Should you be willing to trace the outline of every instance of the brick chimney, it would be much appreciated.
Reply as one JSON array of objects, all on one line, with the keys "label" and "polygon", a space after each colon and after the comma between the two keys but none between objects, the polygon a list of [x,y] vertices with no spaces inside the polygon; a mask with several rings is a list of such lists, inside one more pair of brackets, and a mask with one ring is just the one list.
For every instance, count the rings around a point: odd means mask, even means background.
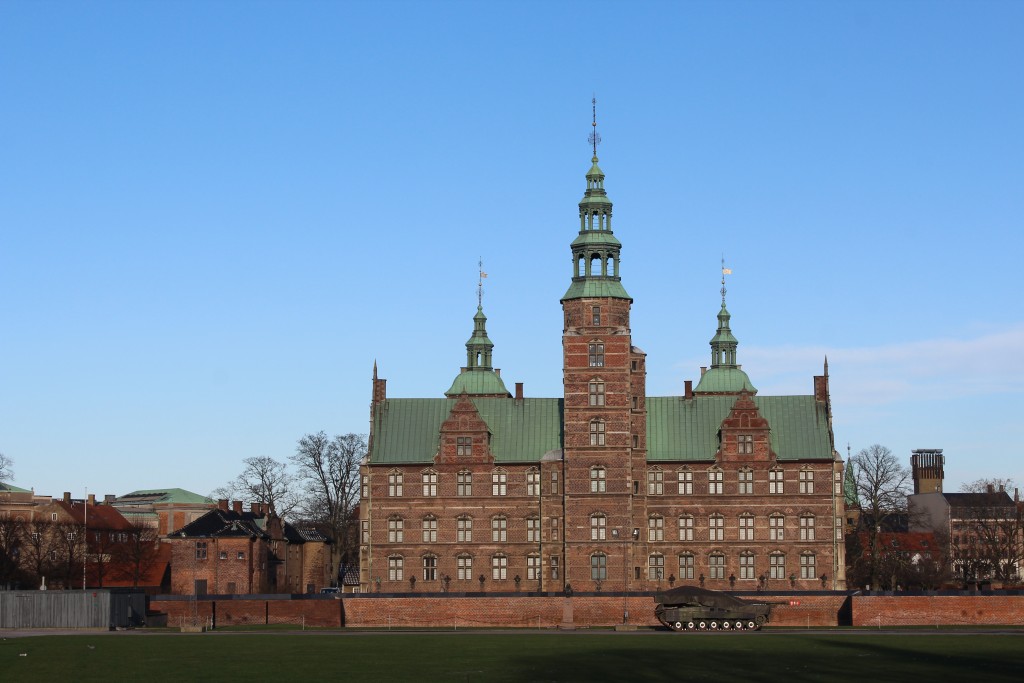
[{"label": "brick chimney", "polygon": [[95,506],[96,502],[95,495],[91,493],[87,495],[87,504],[90,505]]},{"label": "brick chimney", "polygon": [[218,509],[227,513],[228,509],[229,501],[226,499],[218,499]]},{"label": "brick chimney", "polygon": [[693,385],[692,380],[685,380],[684,385],[684,398],[688,400],[693,399]]},{"label": "brick chimney", "polygon": [[63,502],[68,503],[72,502],[71,501],[71,493],[69,492],[64,492],[63,495]]},{"label": "brick chimney", "polygon": [[515,385],[515,399],[519,401],[523,400],[523,386],[524,386],[522,382],[516,382]]},{"label": "brick chimney", "polygon": [[243,501],[233,501],[233,511],[237,514],[243,514]]},{"label": "brick chimney", "polygon": [[828,400],[828,376],[814,376],[813,380],[814,394],[815,401],[821,403],[826,403]]}]

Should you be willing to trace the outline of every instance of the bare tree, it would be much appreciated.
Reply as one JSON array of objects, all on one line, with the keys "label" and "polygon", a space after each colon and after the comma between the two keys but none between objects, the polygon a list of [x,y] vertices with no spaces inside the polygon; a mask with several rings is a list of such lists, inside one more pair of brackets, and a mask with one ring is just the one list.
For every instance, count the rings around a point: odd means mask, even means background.
[{"label": "bare tree", "polygon": [[0,452],[0,482],[13,480],[14,476],[13,466],[14,462],[12,459]]},{"label": "bare tree", "polygon": [[0,516],[0,587],[11,587],[19,582],[21,575],[20,566],[26,523],[19,517],[14,517],[10,515]]},{"label": "bare tree", "polygon": [[36,587],[41,587],[48,576],[52,577],[56,572],[58,553],[52,521],[40,519],[33,519],[26,524],[22,541],[21,566],[27,577]]},{"label": "bare tree", "polygon": [[[887,528],[894,519],[907,511],[907,496],[910,490],[911,473],[887,447],[876,444],[860,451],[850,459],[850,464],[854,469],[854,479],[861,508],[860,523],[867,538],[865,574],[870,577],[870,585],[879,586],[882,570],[878,534]],[[848,558],[854,562],[861,558]]]},{"label": "bare tree", "polygon": [[357,547],[352,541],[352,530],[357,521],[354,516],[359,494],[359,466],[367,451],[366,436],[351,433],[329,438],[324,431],[313,434],[307,434],[300,439],[295,454],[291,459],[298,469],[298,475],[304,486],[305,494],[302,503],[302,512],[308,520],[315,523],[326,532],[332,541],[332,576],[337,577],[341,562],[351,563]]},{"label": "bare tree", "polygon": [[140,579],[153,568],[158,558],[158,534],[156,529],[145,525],[133,524],[124,532],[125,540],[116,547],[112,558],[118,577],[132,581],[132,587],[138,587]]},{"label": "bare tree", "polygon": [[961,485],[960,491],[966,493],[986,493],[990,491],[996,492],[1009,491],[1013,490],[1013,480],[1009,478],[982,478]]},{"label": "bare tree", "polygon": [[267,505],[278,517],[287,518],[294,511],[298,504],[296,488],[296,478],[288,471],[286,463],[278,461],[268,456],[247,457],[243,462],[245,466],[241,474],[226,486],[215,490],[211,496],[218,498],[224,498],[247,501]]},{"label": "bare tree", "polygon": [[[953,563],[964,579],[993,578],[1004,582],[1018,579],[1019,568],[1024,562],[1024,527],[1020,511],[1012,499],[996,485],[991,485],[992,480],[979,480],[964,486],[973,488],[964,495],[958,496],[950,512],[952,532],[950,552]],[[1013,482],[1006,480],[995,480],[1005,485]]]}]

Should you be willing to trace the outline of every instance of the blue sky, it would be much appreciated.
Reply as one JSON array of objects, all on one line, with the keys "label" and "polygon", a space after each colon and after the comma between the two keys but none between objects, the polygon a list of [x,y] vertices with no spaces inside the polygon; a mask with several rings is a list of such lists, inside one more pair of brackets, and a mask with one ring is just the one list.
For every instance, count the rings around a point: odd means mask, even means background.
[{"label": "blue sky", "polygon": [[1024,481],[1018,424],[1024,409],[1024,314],[1020,305],[1024,168],[1022,2],[640,2],[350,2],[7,2],[0,9],[0,451],[15,460],[16,484],[45,494],[116,493],[166,486],[206,493],[237,475],[246,456],[287,457],[305,432],[366,432],[373,360],[393,397],[442,396],[463,363],[476,301],[477,259],[489,274],[483,302],[505,382],[524,381],[528,397],[561,394],[560,305],[571,274],[570,250],[589,161],[590,98],[597,95],[601,160],[623,250],[622,281],[633,298],[632,338],[648,355],[648,394],[674,395],[707,364],[719,301],[719,259],[732,268],[728,296],[741,362],[762,394],[808,393],[828,354],[837,444],[843,453],[881,442],[906,461],[912,448],[945,448],[948,490],[985,475]]}]

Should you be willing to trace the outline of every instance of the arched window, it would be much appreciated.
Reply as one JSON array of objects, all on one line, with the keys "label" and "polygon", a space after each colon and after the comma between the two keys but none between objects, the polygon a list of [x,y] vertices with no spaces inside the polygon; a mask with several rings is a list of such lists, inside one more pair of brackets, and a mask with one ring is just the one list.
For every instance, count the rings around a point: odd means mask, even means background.
[{"label": "arched window", "polygon": [[422,561],[423,573],[423,581],[433,581],[437,580],[437,558],[434,554],[423,555]]},{"label": "arched window", "polygon": [[679,536],[679,541],[694,541],[694,519],[692,515],[683,515],[678,518]]},{"label": "arched window", "polygon": [[600,254],[592,254],[590,258],[590,276],[596,276],[605,275],[602,271],[602,260]]},{"label": "arched window", "polygon": [[473,561],[471,556],[467,554],[461,554],[457,556],[457,580],[473,580]]},{"label": "arched window", "polygon": [[590,489],[592,493],[604,493],[606,489],[605,468],[600,466],[593,466],[590,470]]},{"label": "arched window", "polygon": [[774,468],[769,471],[769,494],[784,494],[784,471],[778,468]]},{"label": "arched window", "polygon": [[726,574],[725,556],[720,553],[712,553],[709,557],[709,579],[724,579]]},{"label": "arched window", "polygon": [[664,491],[664,473],[659,467],[655,467],[647,471],[648,487],[648,495],[662,495]]},{"label": "arched window", "polygon": [[425,543],[433,543],[437,541],[437,519],[432,515],[428,515],[422,519],[422,541]]},{"label": "arched window", "polygon": [[491,476],[492,482],[492,495],[497,496],[503,496],[507,495],[507,472],[503,469],[500,468],[493,471]]},{"label": "arched window", "polygon": [[591,534],[591,540],[606,540],[606,515],[599,513],[595,513],[590,516]]},{"label": "arched window", "polygon": [[426,470],[421,473],[422,495],[428,497],[436,497],[437,493],[438,475],[436,471],[432,470]]},{"label": "arched window", "polygon": [[814,473],[812,469],[804,468],[799,473],[799,493],[804,494],[814,494]]},{"label": "arched window", "polygon": [[596,553],[591,556],[591,579],[597,581],[604,581],[607,577],[607,556],[603,553]]},{"label": "arched window", "polygon": [[748,513],[744,513],[739,516],[739,540],[751,541],[754,540],[754,516]]},{"label": "arched window", "polygon": [[800,554],[800,579],[816,579],[816,559],[814,553],[807,552]]},{"label": "arched window", "polygon": [[769,558],[770,562],[769,579],[786,579],[785,559],[785,555],[780,552],[773,552]]},{"label": "arched window", "polygon": [[709,541],[724,541],[724,516],[717,514],[713,514],[709,516]]},{"label": "arched window", "polygon": [[392,497],[401,497],[403,494],[403,473],[398,470],[391,470],[388,474],[388,495]]},{"label": "arched window", "polygon": [[785,517],[782,514],[776,513],[769,516],[769,540],[774,541],[780,541],[784,540]]},{"label": "arched window", "polygon": [[739,555],[740,574],[739,578],[748,580],[756,578],[754,562],[755,557],[753,552],[745,551]]},{"label": "arched window", "polygon": [[404,541],[404,520],[399,517],[390,517],[388,520],[388,542],[393,543],[400,543]]},{"label": "arched window", "polygon": [[492,580],[507,580],[507,575],[508,559],[506,555],[502,554],[497,554],[492,557]]},{"label": "arched window", "polygon": [[458,542],[472,542],[473,538],[473,518],[464,515],[457,518],[457,538]]},{"label": "arched window", "polygon": [[711,495],[721,495],[723,492],[723,480],[724,476],[722,470],[715,468],[708,469],[708,493]]},{"label": "arched window", "polygon": [[388,577],[390,581],[399,581],[403,580],[404,570],[404,558],[399,555],[393,555],[388,557]]},{"label": "arched window", "polygon": [[810,514],[804,514],[800,516],[800,541],[813,541],[815,538],[815,517]]},{"label": "arched window", "polygon": [[590,446],[605,446],[605,422],[600,419],[595,419],[590,421]]},{"label": "arched window", "polygon": [[693,472],[688,468],[683,468],[677,471],[678,493],[681,495],[692,495],[693,491]]},{"label": "arched window", "polygon": [[664,540],[664,521],[662,516],[656,514],[648,516],[648,538],[649,542],[656,542]]},{"label": "arched window", "polygon": [[738,471],[738,493],[742,495],[749,495],[753,494],[753,472],[749,467],[744,467]]},{"label": "arched window", "polygon": [[599,379],[596,379],[589,382],[589,406],[605,406],[605,383]]},{"label": "arched window", "polygon": [[507,518],[503,516],[497,516],[492,518],[492,542],[507,542]]},{"label": "arched window", "polygon": [[655,552],[654,554],[649,555],[648,562],[648,580],[659,581],[665,578],[664,569],[664,556]]},{"label": "arched window", "polygon": [[472,482],[473,476],[471,471],[463,470],[457,473],[457,496],[472,496]]},{"label": "arched window", "polygon": [[527,494],[528,496],[535,497],[540,495],[540,471],[536,468],[529,468],[526,474]]},{"label": "arched window", "polygon": [[679,569],[678,570],[678,578],[681,580],[692,580],[694,577],[694,557],[692,553],[684,553],[679,555],[678,560]]}]

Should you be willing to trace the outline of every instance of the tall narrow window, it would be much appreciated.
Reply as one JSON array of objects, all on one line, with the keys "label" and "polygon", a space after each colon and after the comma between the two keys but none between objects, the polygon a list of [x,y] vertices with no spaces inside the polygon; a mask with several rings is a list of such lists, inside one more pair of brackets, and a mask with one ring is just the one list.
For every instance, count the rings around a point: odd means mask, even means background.
[{"label": "tall narrow window", "polygon": [[370,522],[367,520],[363,520],[361,523],[361,542],[365,544],[370,543]]},{"label": "tall narrow window", "polygon": [[664,540],[664,519],[659,515],[651,515],[648,519],[648,538],[649,542],[658,542]]},{"label": "tall narrow window", "polygon": [[471,517],[466,516],[462,516],[457,519],[457,538],[458,542],[472,542],[473,538],[473,521]]},{"label": "tall narrow window", "polygon": [[390,581],[400,581],[403,579],[404,567],[404,558],[401,556],[390,556],[388,559],[388,577]]},{"label": "tall narrow window", "polygon": [[774,579],[786,579],[785,560],[785,555],[782,553],[772,553],[769,558],[770,562],[769,578]]},{"label": "tall narrow window", "polygon": [[401,543],[404,539],[404,520],[401,518],[393,517],[388,520],[388,542],[393,543]]},{"label": "tall narrow window", "polygon": [[361,480],[361,498],[365,499],[369,497],[369,479],[368,475],[362,475]]},{"label": "tall narrow window", "polygon": [[723,493],[723,478],[724,474],[721,470],[715,469],[708,470],[708,493],[712,495],[719,495]]},{"label": "tall narrow window", "polygon": [[774,514],[769,517],[769,540],[774,541],[780,541],[784,540],[784,525],[785,519],[783,515],[779,514]]},{"label": "tall narrow window", "polygon": [[592,306],[592,324],[595,326],[600,326],[601,322],[601,311],[599,306]]},{"label": "tall narrow window", "polygon": [[540,495],[540,471],[535,468],[531,468],[526,472],[527,494],[528,496],[535,497]]},{"label": "tall narrow window", "polygon": [[753,472],[748,468],[743,468],[738,473],[738,493],[742,495],[748,495],[753,494]]},{"label": "tall narrow window", "polygon": [[422,521],[422,541],[425,543],[435,543],[437,540],[437,519],[433,515],[425,517]]},{"label": "tall narrow window", "polygon": [[506,555],[499,554],[492,557],[492,580],[503,580],[507,579],[507,570],[508,560]]},{"label": "tall narrow window", "polygon": [[430,497],[436,497],[437,493],[438,473],[432,470],[429,470],[421,473],[422,491],[423,496]]},{"label": "tall narrow window", "polygon": [[392,497],[401,497],[403,494],[403,472],[393,471],[388,473],[388,495]]},{"label": "tall narrow window", "polygon": [[607,557],[602,553],[598,553],[591,556],[591,568],[592,580],[599,581],[604,581],[607,577]]},{"label": "tall narrow window", "polygon": [[595,419],[590,422],[590,446],[605,446],[605,424],[603,420]]},{"label": "tall narrow window", "polygon": [[754,540],[754,517],[749,514],[742,514],[739,518],[739,540],[744,540],[749,541]]},{"label": "tall narrow window", "polygon": [[716,553],[709,556],[709,578],[714,579],[725,579],[725,556],[721,554]]},{"label": "tall narrow window", "polygon": [[553,516],[550,521],[550,539],[553,541],[557,541],[559,538],[559,518]]},{"label": "tall narrow window", "polygon": [[559,579],[559,556],[552,555],[549,560],[551,579],[555,580]]},{"label": "tall narrow window", "polygon": [[492,474],[492,495],[497,496],[503,496],[507,495],[507,473],[503,470],[495,470]]},{"label": "tall narrow window", "polygon": [[799,492],[802,494],[810,494],[814,493],[814,474],[812,470],[804,469],[799,472]]},{"label": "tall narrow window", "polygon": [[661,469],[655,468],[647,472],[648,486],[648,495],[662,495],[664,491],[664,473]]},{"label": "tall narrow window", "polygon": [[464,470],[457,473],[457,496],[472,496],[472,472]]},{"label": "tall narrow window", "polygon": [[437,580],[437,557],[433,555],[427,555],[422,558],[423,566],[423,581],[433,581]]},{"label": "tall narrow window", "polygon": [[800,540],[805,541],[815,540],[815,517],[811,515],[802,515],[800,518]]},{"label": "tall narrow window", "polygon": [[681,580],[692,580],[694,577],[694,556],[688,552],[683,554],[679,555],[679,567],[678,578]]},{"label": "tall narrow window", "polygon": [[769,494],[784,494],[784,472],[780,469],[773,469],[769,471]]},{"label": "tall narrow window", "polygon": [[552,469],[550,480],[550,490],[551,494],[559,494],[559,489],[558,472]]},{"label": "tall narrow window", "polygon": [[535,517],[526,518],[527,534],[527,541],[533,543],[540,542],[540,519]]},{"label": "tall narrow window", "polygon": [[602,493],[606,491],[605,467],[595,466],[590,469],[590,489],[592,493]]},{"label": "tall narrow window", "polygon": [[540,579],[541,569],[541,559],[539,555],[530,554],[527,558],[527,580],[532,581],[536,581]]},{"label": "tall narrow window", "polygon": [[492,542],[507,542],[507,517],[499,516],[492,518]]},{"label": "tall narrow window", "polygon": [[591,381],[589,384],[589,406],[605,406],[605,383],[601,381]]},{"label": "tall narrow window", "polygon": [[753,454],[753,435],[742,435],[737,435],[737,450],[738,454]]},{"label": "tall narrow window", "polygon": [[714,541],[720,541],[724,540],[724,517],[718,514],[714,514],[709,517],[709,540]]},{"label": "tall narrow window", "polygon": [[739,560],[740,568],[740,579],[755,579],[754,553],[747,551],[740,554]]},{"label": "tall narrow window", "polygon": [[812,553],[803,553],[800,557],[800,579],[816,579],[816,564],[815,555]]},{"label": "tall narrow window", "polygon": [[693,541],[694,537],[694,518],[690,515],[684,515],[679,517],[679,541]]},{"label": "tall narrow window", "polygon": [[841,496],[843,492],[842,491],[842,472],[834,472],[834,494],[837,496]]},{"label": "tall narrow window", "polygon": [[472,455],[472,437],[461,437],[457,437],[457,456],[468,456]]},{"label": "tall narrow window", "polygon": [[457,580],[473,580],[473,566],[472,557],[468,555],[459,555],[457,558]]},{"label": "tall narrow window", "polygon": [[693,472],[687,469],[677,471],[678,491],[679,495],[692,495],[693,491]]},{"label": "tall narrow window", "polygon": [[591,540],[606,540],[606,517],[602,514],[595,514],[590,516],[591,530]]},{"label": "tall narrow window", "polygon": [[195,548],[195,556],[196,560],[204,560],[208,559],[208,546],[206,541],[196,541]]},{"label": "tall narrow window", "polygon": [[589,367],[603,367],[605,363],[604,360],[604,343],[589,343]]},{"label": "tall narrow window", "polygon": [[664,577],[664,556],[659,554],[650,554],[648,560],[648,579],[654,581],[661,581]]}]

